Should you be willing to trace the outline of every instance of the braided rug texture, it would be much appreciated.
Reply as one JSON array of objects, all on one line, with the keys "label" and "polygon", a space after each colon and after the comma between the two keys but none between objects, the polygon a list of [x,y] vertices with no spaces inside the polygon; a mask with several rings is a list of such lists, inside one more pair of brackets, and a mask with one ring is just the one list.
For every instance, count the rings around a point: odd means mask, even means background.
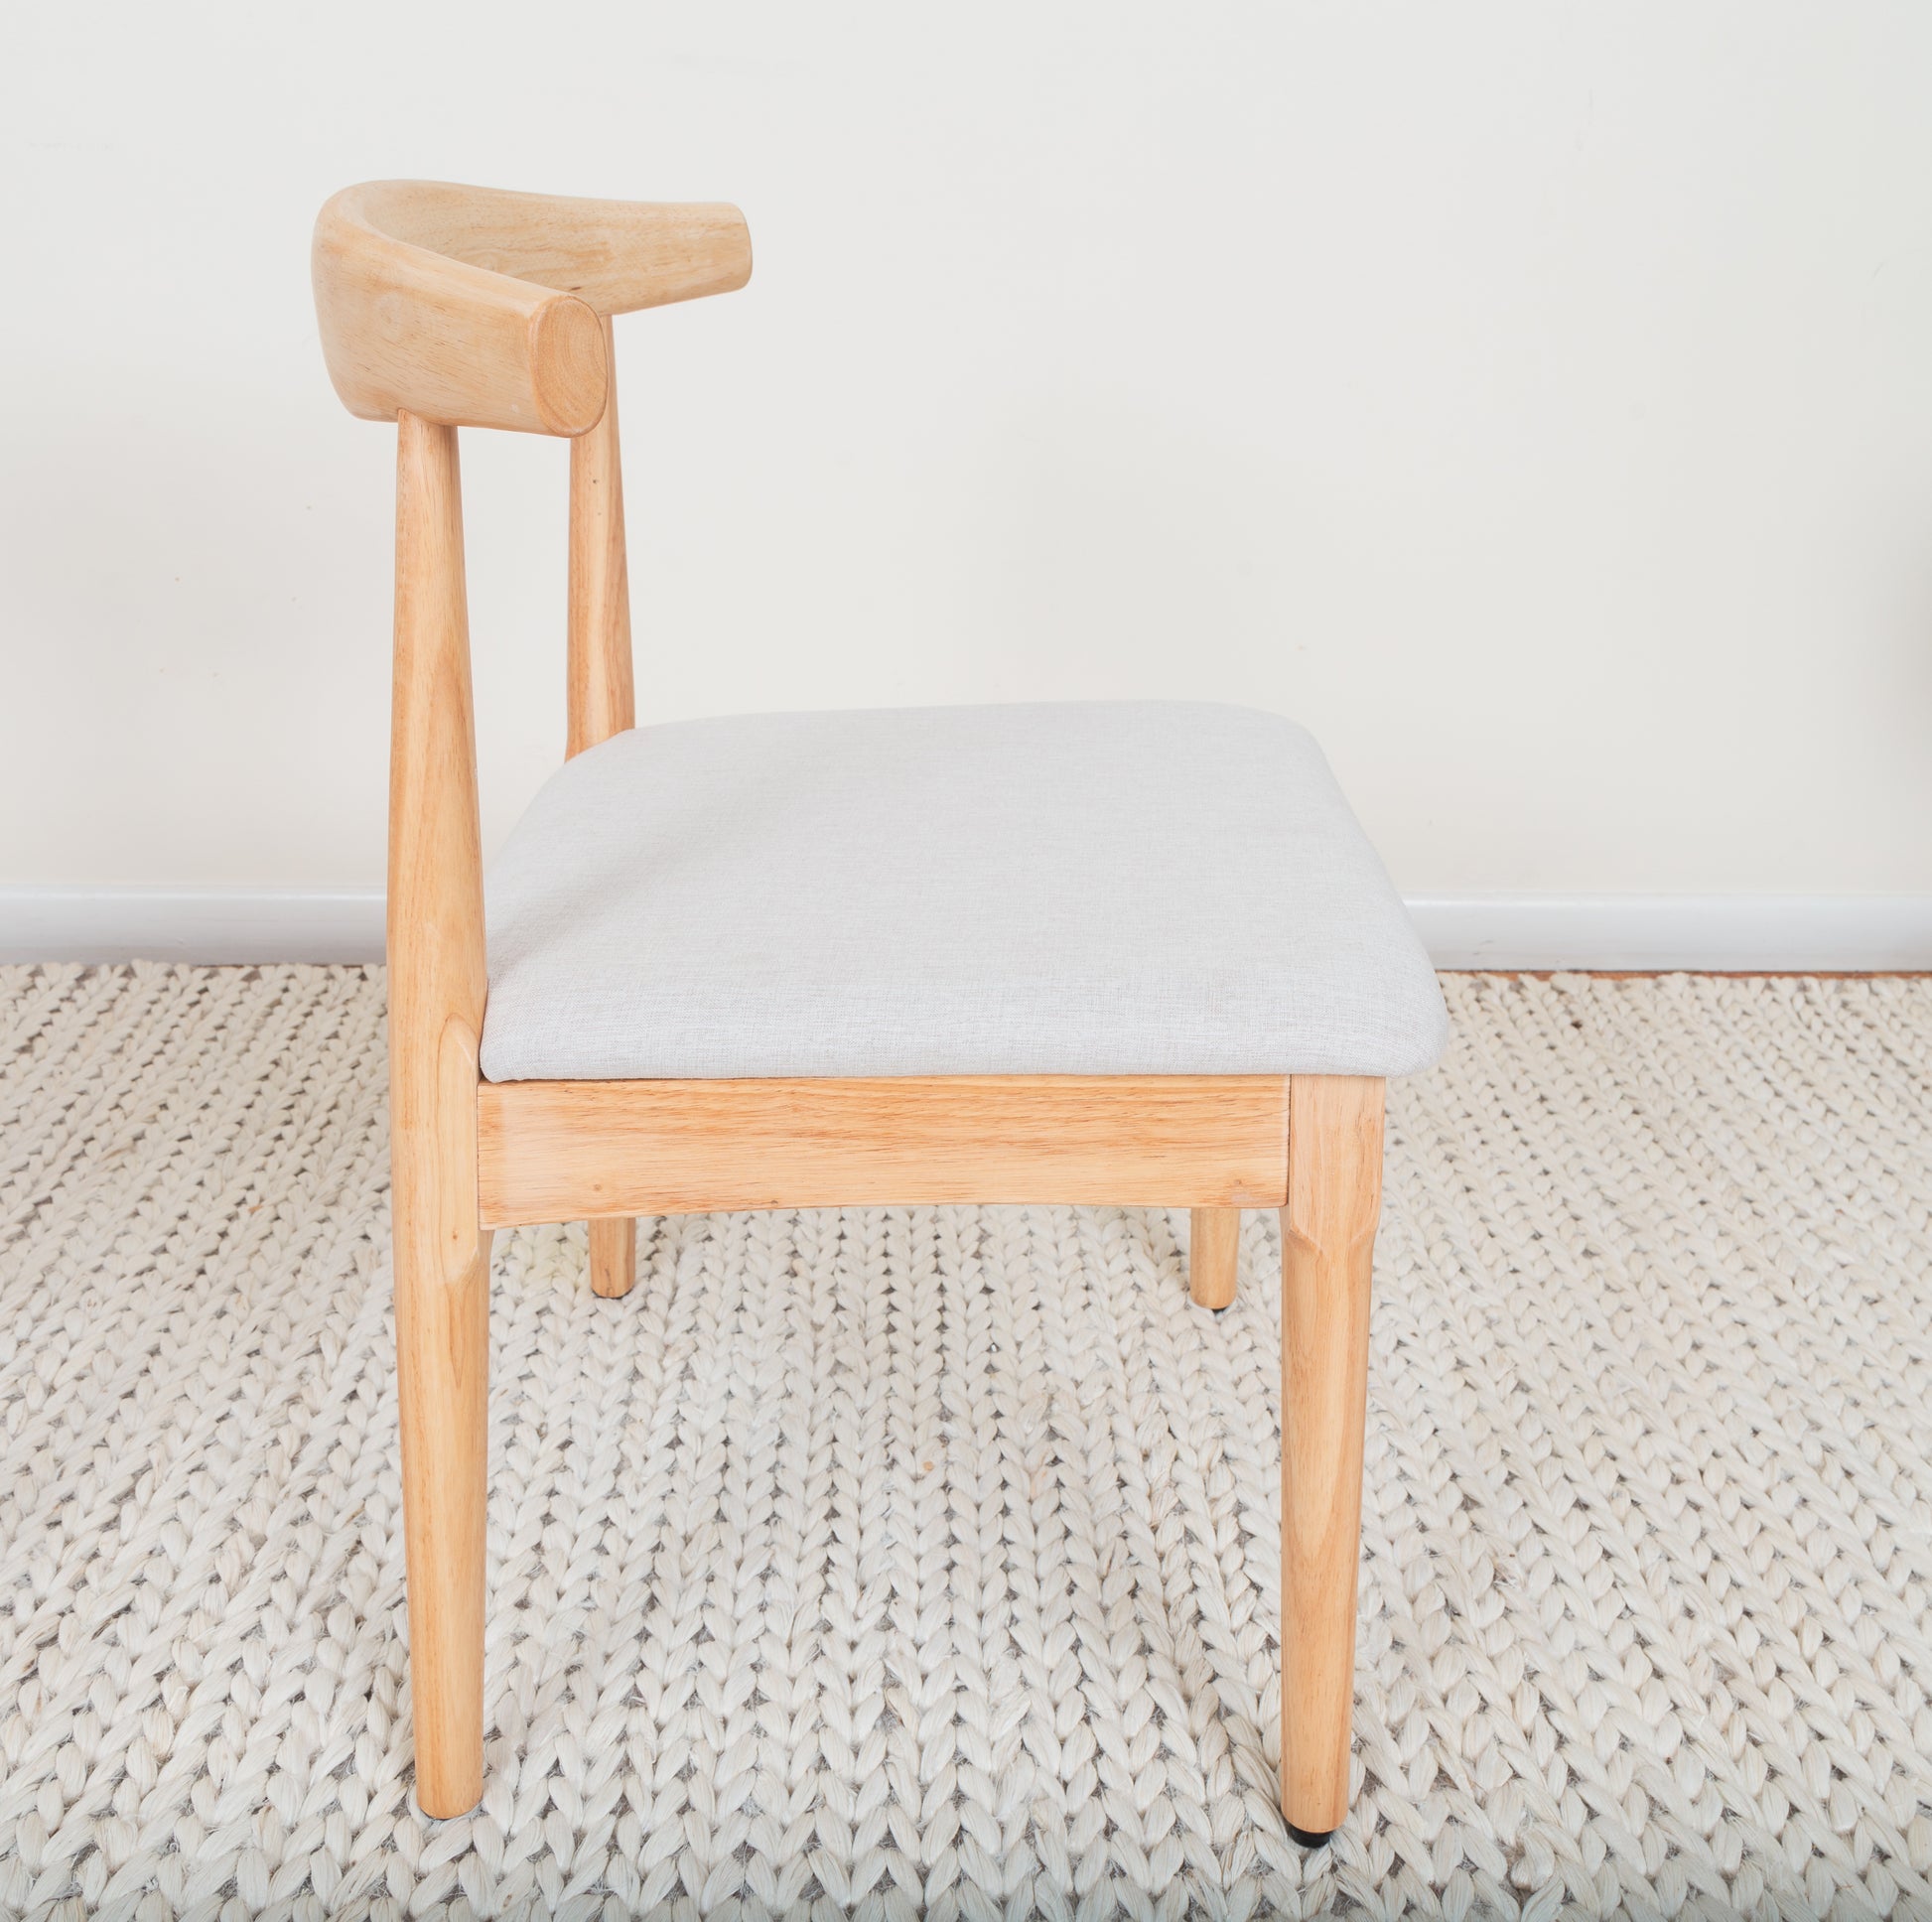
[{"label": "braided rug texture", "polygon": [[438,1825],[413,1806],[387,1245],[380,973],[140,967],[0,974],[0,1913],[156,1916],[651,1915],[1215,1916],[1932,1915],[1932,982],[1447,979],[1455,1034],[1442,1068],[1393,1090],[1370,1388],[1352,1813],[1331,1847],[1304,1854],[1277,1814],[1279,1379],[1277,1223],[1247,1215],[1239,1303],[1218,1320],[1187,1302],[1181,1215],[1103,1209],[882,1209],[647,1221],[628,1300],[590,1295],[581,1225],[499,1237],[492,1311],[487,1791],[475,1815]]}]

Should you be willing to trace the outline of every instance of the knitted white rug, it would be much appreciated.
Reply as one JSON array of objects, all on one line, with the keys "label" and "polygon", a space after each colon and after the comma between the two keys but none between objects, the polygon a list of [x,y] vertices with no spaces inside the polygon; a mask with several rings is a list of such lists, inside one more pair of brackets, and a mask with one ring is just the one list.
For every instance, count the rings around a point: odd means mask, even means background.
[{"label": "knitted white rug", "polygon": [[1332,1847],[1305,1855],[1277,1815],[1278,1299],[1274,1218],[1247,1216],[1239,1304],[1218,1320],[1188,1304],[1175,1216],[1112,1210],[880,1210],[644,1223],[637,1291],[616,1304],[589,1295],[580,1226],[499,1238],[493,1315],[487,1794],[474,1817],[432,1825],[412,1805],[386,1244],[380,978],[349,969],[3,973],[0,983],[0,1907],[6,1914],[448,1915],[1932,1915],[1932,982],[1448,980],[1456,1032],[1445,1067],[1394,1092],[1371,1379],[1353,1813]]}]

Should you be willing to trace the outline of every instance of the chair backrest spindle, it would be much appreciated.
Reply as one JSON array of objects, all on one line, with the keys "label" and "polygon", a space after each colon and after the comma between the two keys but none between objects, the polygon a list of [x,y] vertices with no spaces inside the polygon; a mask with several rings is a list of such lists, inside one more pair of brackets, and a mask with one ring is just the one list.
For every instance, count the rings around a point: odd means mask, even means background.
[{"label": "chair backrest spindle", "polygon": [[[457,430],[404,413],[399,418],[394,658],[387,895],[393,1154],[402,1167],[462,1171],[466,1151],[474,1167],[474,1114],[448,1100],[450,1088],[474,1082],[486,989],[481,848]],[[430,1272],[457,1280],[477,1254],[475,1204],[462,1198],[448,1219],[413,1219]],[[462,1193],[440,1178],[429,1185],[438,1194]],[[467,1142],[448,1139],[459,1120],[468,1130]]]},{"label": "chair backrest spindle", "polygon": [[567,757],[634,726],[633,669],[613,331],[609,316],[603,320],[607,370],[606,410],[596,425],[572,441],[570,467],[567,706],[568,710]]}]

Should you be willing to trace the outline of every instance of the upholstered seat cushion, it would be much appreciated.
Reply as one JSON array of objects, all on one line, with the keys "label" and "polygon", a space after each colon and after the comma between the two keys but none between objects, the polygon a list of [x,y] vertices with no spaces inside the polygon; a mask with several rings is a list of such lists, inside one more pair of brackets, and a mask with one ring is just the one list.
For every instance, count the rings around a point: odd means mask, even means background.
[{"label": "upholstered seat cushion", "polygon": [[481,1061],[487,1079],[1072,1073],[1411,1072],[1433,1063],[1446,1035],[1446,1010],[1429,962],[1383,870],[1309,734],[1279,716],[1217,705],[1105,703],[742,716],[630,730],[568,761],[541,789],[486,876],[489,990]]}]

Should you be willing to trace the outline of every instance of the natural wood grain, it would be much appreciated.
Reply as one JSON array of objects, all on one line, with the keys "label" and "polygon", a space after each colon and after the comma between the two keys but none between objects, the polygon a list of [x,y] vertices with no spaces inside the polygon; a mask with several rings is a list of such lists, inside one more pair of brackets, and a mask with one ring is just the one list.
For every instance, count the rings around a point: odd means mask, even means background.
[{"label": "natural wood grain", "polygon": [[[567,708],[567,758],[634,726],[632,659],[614,337],[609,317],[602,322],[610,376],[605,411],[597,425],[571,442],[569,517]],[[592,1291],[603,1298],[626,1295],[634,1281],[635,1221],[625,1218],[590,1220],[588,1238]]]},{"label": "natural wood grain", "polygon": [[1385,1083],[1366,1077],[1297,1075],[1291,1079],[1287,1199],[1282,1211],[1283,1281],[1282,1806],[1290,1826],[1312,1837],[1337,1828],[1347,1809],[1372,1258],[1380,1207]]},{"label": "natural wood grain", "polygon": [[843,1205],[1052,1202],[1223,1207],[1279,1205],[1286,1190],[1287,1085],[1280,1077],[1095,1077],[1049,1076],[823,1080],[571,1081],[484,1083],[479,1087],[480,1205],[489,1226],[606,1215]]},{"label": "natural wood grain", "polygon": [[323,206],[312,241],[312,277],[327,366],[339,394],[352,414],[383,420],[407,410],[435,422],[574,436],[594,426],[605,410],[608,364],[602,316],[736,289],[750,276],[750,246],[742,214],[728,206],[666,206],[513,194],[442,183],[377,182],[343,190]]},{"label": "natural wood grain", "polygon": [[628,1294],[635,1282],[635,1221],[631,1216],[592,1219],[588,1222],[589,1260],[593,1292],[601,1298],[618,1299]]},{"label": "natural wood grain", "polygon": [[571,443],[570,458],[567,706],[567,757],[634,726],[632,655],[613,327],[607,316],[602,325],[609,375],[605,409],[598,423]]},{"label": "natural wood grain", "polygon": [[481,852],[456,430],[404,414],[399,421],[395,617],[387,920],[392,1182],[402,1482],[419,1798],[429,1815],[455,1816],[481,1797],[489,1235],[479,1228],[476,1114],[477,1060],[485,990]]},{"label": "natural wood grain", "polygon": [[1191,1301],[1214,1311],[1230,1306],[1236,1296],[1241,1217],[1239,1208],[1195,1208],[1191,1210],[1189,1253],[1189,1281]]},{"label": "natural wood grain", "polygon": [[406,410],[434,422],[573,436],[592,426],[604,410],[606,379],[602,329],[596,312],[579,298],[458,260],[385,231],[375,217],[379,189],[347,189],[324,206],[312,246],[312,276],[326,361],[338,394],[353,414],[387,420]]},{"label": "natural wood grain", "polygon": [[751,241],[744,213],[728,204],[660,204],[534,194],[440,182],[387,180],[354,189],[371,223],[403,240],[482,269],[574,295],[605,317],[738,290],[747,284],[752,270]]}]

